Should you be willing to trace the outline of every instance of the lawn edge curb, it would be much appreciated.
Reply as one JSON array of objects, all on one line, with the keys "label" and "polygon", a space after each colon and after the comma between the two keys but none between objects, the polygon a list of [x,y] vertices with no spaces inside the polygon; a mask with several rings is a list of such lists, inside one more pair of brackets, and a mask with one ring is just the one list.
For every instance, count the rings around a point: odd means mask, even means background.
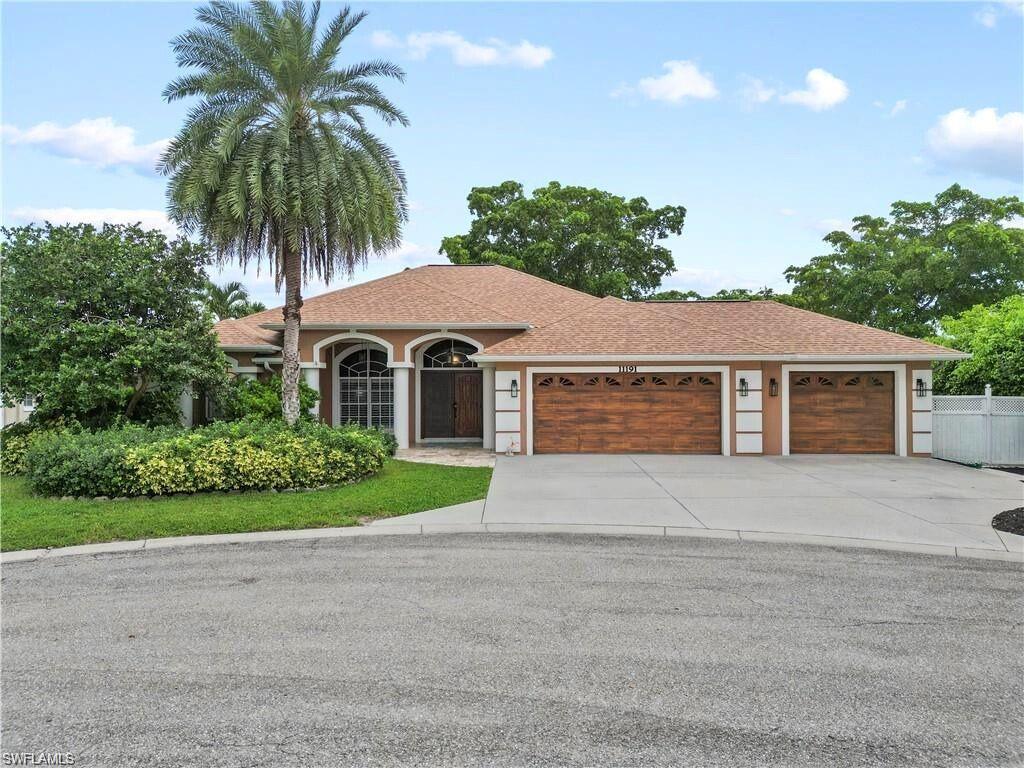
[{"label": "lawn edge curb", "polygon": [[415,524],[373,525],[170,537],[80,545],[48,549],[17,550],[0,553],[0,565],[56,559],[72,556],[96,555],[213,545],[231,545],[340,538],[378,537],[383,536],[487,533],[520,534],[582,534],[616,536],[725,539],[741,543],[746,542],[809,545],[933,555],[964,559],[994,560],[1024,564],[1024,552],[992,550],[954,546],[800,534],[654,526],[489,523],[482,524]]}]

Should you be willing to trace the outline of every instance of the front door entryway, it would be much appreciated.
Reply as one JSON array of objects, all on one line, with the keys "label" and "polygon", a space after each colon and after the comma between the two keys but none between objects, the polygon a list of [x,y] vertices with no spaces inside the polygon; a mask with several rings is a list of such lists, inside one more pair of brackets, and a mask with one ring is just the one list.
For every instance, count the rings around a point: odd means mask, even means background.
[{"label": "front door entryway", "polygon": [[482,372],[478,369],[468,369],[422,370],[421,375],[421,412],[422,416],[421,435],[422,439],[443,439],[447,438],[482,439]]}]

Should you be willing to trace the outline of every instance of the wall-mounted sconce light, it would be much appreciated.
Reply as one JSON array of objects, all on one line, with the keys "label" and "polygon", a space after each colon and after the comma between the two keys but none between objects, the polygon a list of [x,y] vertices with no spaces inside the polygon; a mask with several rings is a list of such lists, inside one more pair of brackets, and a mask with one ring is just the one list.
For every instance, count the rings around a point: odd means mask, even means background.
[{"label": "wall-mounted sconce light", "polygon": [[739,395],[742,397],[747,397],[749,393],[749,385],[746,378],[740,378],[739,383]]},{"label": "wall-mounted sconce light", "polygon": [[925,382],[923,378],[916,378],[916,391],[917,397],[922,398],[926,397],[927,391]]},{"label": "wall-mounted sconce light", "polygon": [[510,395],[513,399],[518,397],[518,384],[517,380],[513,379],[510,386]]},{"label": "wall-mounted sconce light", "polygon": [[775,378],[771,378],[769,384],[769,394],[772,398],[778,396],[778,383]]}]

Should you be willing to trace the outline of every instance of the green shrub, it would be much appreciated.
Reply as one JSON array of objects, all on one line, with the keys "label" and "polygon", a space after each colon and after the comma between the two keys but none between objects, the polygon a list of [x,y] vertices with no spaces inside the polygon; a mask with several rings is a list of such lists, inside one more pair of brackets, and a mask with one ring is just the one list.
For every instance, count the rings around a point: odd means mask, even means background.
[{"label": "green shrub", "polygon": [[171,427],[147,427],[139,425],[128,425],[104,430],[74,432],[69,430],[53,430],[40,433],[32,439],[25,456],[25,461],[29,482],[35,492],[46,495],[101,496],[129,495],[134,479],[133,473],[126,463],[128,451],[132,448],[170,437],[181,429]]},{"label": "green shrub", "polygon": [[[282,380],[280,375],[275,375],[265,382],[251,379],[236,379],[228,389],[221,402],[221,408],[227,420],[261,419],[282,419]],[[320,394],[300,378],[299,385],[300,413],[306,416],[319,400]]]},{"label": "green shrub", "polygon": [[398,442],[393,432],[382,429],[378,427],[374,427],[366,430],[366,431],[379,437],[384,444],[389,456],[395,456],[398,448]]},{"label": "green shrub", "polygon": [[280,421],[253,421],[221,422],[189,431],[164,428],[129,427],[99,432],[61,433],[34,441],[28,453],[29,481],[35,491],[49,495],[122,496],[236,490],[301,488],[350,482],[380,471],[389,453],[382,436],[365,429],[349,427],[336,429],[318,423],[302,422],[291,429]]},{"label": "green shrub", "polygon": [[26,468],[25,457],[30,443],[33,438],[47,431],[65,429],[71,426],[62,420],[53,421],[44,423],[33,418],[4,427],[0,432],[0,475],[12,476],[25,474]]}]

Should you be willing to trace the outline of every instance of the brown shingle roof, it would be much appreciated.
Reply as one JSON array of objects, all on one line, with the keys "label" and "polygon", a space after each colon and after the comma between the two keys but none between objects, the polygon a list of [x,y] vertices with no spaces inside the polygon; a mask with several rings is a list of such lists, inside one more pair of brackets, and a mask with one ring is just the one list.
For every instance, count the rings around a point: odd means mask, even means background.
[{"label": "brown shingle roof", "polygon": [[953,350],[909,337],[770,301],[730,302],[657,302],[651,304],[685,322],[716,327],[756,337],[759,343],[770,348],[774,355],[868,355],[919,356],[956,354]]},{"label": "brown shingle roof", "polygon": [[[518,271],[494,265],[437,265],[417,268],[306,299],[302,311],[303,327],[457,325],[533,326],[484,350],[484,357],[576,356],[613,355],[629,357],[649,355],[767,357],[794,356],[840,357],[855,356],[934,359],[958,354],[933,344],[768,301],[736,302],[628,302],[613,298],[600,299]],[[280,345],[281,307],[240,319],[221,322],[215,327],[225,347]]]},{"label": "brown shingle roof", "polygon": [[537,327],[497,343],[484,351],[484,355],[620,355],[624,357],[639,354],[713,355],[732,354],[770,354],[771,349],[721,327],[691,324],[680,320],[656,307],[646,304],[629,302],[609,297],[600,300],[584,309],[547,326]]},{"label": "brown shingle roof", "polygon": [[259,327],[245,320],[235,319],[226,319],[214,324],[214,330],[218,335],[220,344],[223,348],[230,349],[263,349],[267,348],[280,349],[280,333]]},{"label": "brown shingle roof", "polygon": [[[396,274],[358,285],[340,289],[305,300],[302,310],[303,325],[390,324],[456,323],[471,324],[527,324],[550,321],[598,299],[593,297],[518,271],[494,265],[469,266],[437,265],[405,270]],[[280,325],[283,321],[281,307],[244,318],[248,323]]]}]

